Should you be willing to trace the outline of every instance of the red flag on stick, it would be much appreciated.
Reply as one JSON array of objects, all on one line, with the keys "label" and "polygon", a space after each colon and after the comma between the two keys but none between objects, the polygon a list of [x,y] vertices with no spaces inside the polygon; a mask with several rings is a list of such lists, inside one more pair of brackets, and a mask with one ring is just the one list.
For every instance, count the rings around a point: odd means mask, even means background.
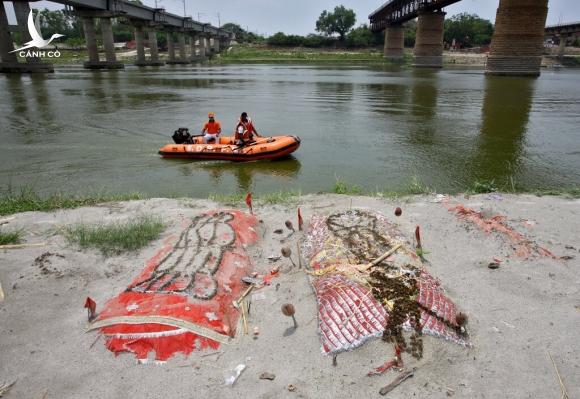
[{"label": "red flag on stick", "polygon": [[298,223],[299,231],[302,231],[303,229],[303,219],[301,213],[300,207],[298,207],[298,212],[297,210],[298,218]]},{"label": "red flag on stick", "polygon": [[85,303],[84,308],[86,308],[88,312],[88,321],[91,322],[96,316],[96,302],[92,299],[89,297],[87,297]]},{"label": "red flag on stick", "polygon": [[250,192],[251,193],[247,193],[246,199],[246,203],[250,210],[250,213],[253,214],[252,199],[252,193]]},{"label": "red flag on stick", "polygon": [[415,236],[417,244],[417,248],[419,249],[423,249],[422,248],[420,233],[420,228],[421,227],[417,226],[415,232]]}]

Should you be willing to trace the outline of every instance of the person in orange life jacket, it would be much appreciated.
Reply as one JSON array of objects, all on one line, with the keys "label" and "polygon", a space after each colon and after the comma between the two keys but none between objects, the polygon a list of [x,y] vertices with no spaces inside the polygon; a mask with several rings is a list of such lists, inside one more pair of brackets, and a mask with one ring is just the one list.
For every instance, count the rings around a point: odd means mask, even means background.
[{"label": "person in orange life jacket", "polygon": [[219,144],[219,136],[221,133],[221,126],[220,122],[215,120],[215,114],[211,111],[208,115],[209,120],[205,124],[201,132],[204,135],[203,138],[204,143],[207,144],[209,141],[214,140],[215,144]]},{"label": "person in orange life jacket", "polygon": [[235,135],[235,141],[236,145],[244,145],[253,142],[254,135],[258,137],[261,137],[256,130],[251,119],[249,118],[247,113],[243,112],[236,126]]}]

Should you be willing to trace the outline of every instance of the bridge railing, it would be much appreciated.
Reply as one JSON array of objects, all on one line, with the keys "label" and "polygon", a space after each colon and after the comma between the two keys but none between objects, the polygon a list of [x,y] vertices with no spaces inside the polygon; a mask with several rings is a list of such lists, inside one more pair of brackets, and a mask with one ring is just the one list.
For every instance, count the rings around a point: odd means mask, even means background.
[{"label": "bridge railing", "polygon": [[461,0],[391,0],[369,15],[371,31],[379,31],[385,29],[388,25],[395,24],[399,24],[413,19],[417,17],[420,11],[431,11],[443,8]]}]

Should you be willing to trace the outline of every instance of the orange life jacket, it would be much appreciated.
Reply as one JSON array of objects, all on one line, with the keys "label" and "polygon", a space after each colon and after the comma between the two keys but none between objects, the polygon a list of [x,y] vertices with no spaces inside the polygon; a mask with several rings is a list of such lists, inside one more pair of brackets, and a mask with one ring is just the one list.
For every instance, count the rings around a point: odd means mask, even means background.
[{"label": "orange life jacket", "polygon": [[240,121],[244,126],[247,131],[248,131],[252,134],[256,134],[256,131],[253,125],[253,124],[252,120],[248,117],[246,122]]},{"label": "orange life jacket", "polygon": [[208,121],[208,122],[205,123],[204,127],[205,131],[209,134],[217,134],[221,129],[221,125],[219,121],[214,121],[213,123]]},{"label": "orange life jacket", "polygon": [[[240,119],[239,121],[238,119],[238,124],[236,125],[235,138],[236,140],[240,140],[247,141],[251,140],[256,132],[252,122],[250,118],[247,118],[247,121],[245,122]],[[239,132],[240,128],[243,128],[243,133]]]}]

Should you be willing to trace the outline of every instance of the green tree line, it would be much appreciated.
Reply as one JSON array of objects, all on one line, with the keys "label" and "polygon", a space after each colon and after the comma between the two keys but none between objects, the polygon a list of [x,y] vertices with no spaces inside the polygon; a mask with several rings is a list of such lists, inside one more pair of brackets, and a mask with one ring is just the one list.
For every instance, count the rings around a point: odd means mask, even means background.
[{"label": "green tree line", "polygon": [[[363,24],[355,28],[356,15],[353,10],[347,9],[343,6],[338,6],[332,11],[324,10],[316,22],[316,30],[319,34],[300,35],[286,34],[282,32],[278,32],[268,37],[261,36],[246,31],[239,25],[230,22],[222,27],[236,34],[236,40],[241,43],[266,43],[273,46],[303,47],[327,47],[334,46],[357,47],[375,47],[384,45],[384,32],[372,32],[367,24]],[[469,47],[486,45],[491,42],[493,31],[493,25],[489,20],[485,20],[474,14],[462,13],[445,20],[444,42],[450,44],[454,41],[462,47]],[[417,23],[415,19],[404,24],[404,39],[406,47],[412,47],[415,42]]]}]

